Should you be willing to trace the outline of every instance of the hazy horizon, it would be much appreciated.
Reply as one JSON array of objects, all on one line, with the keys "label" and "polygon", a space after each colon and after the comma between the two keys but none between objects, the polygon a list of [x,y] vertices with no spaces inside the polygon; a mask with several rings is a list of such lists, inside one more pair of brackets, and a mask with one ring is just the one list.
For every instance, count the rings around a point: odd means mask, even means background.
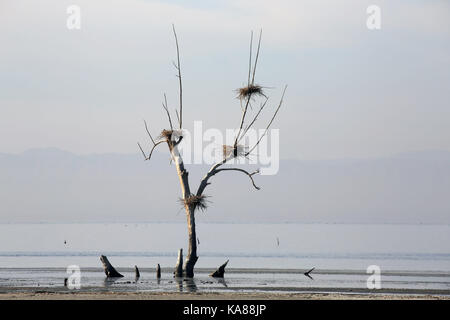
[{"label": "hazy horizon", "polygon": [[[294,222],[298,223],[389,224],[450,224],[450,151],[423,152],[398,154],[390,157],[364,159],[308,160],[290,159],[281,160],[279,173],[274,176],[256,176],[255,180],[261,190],[254,190],[248,180],[239,175],[224,175],[215,177],[207,193],[210,201],[208,211],[196,213],[199,223],[283,223]],[[176,222],[185,223],[184,213],[179,202],[180,192],[175,169],[169,162],[168,154],[156,153],[151,162],[144,161],[139,153],[123,154],[118,153],[79,155],[53,148],[49,149],[36,149],[18,154],[0,153],[0,177],[3,182],[0,186],[1,203],[0,216],[3,222],[86,222]],[[205,165],[188,165],[191,187],[195,188],[209,167]]]}]

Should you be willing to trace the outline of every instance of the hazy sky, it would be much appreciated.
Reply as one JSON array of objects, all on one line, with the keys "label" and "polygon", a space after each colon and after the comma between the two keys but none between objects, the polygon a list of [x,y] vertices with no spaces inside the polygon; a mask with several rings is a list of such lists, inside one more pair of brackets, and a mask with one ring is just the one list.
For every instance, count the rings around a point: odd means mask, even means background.
[{"label": "hazy sky", "polygon": [[[32,147],[57,147],[81,154],[96,152],[136,152],[136,141],[146,139],[141,120],[148,120],[155,134],[167,125],[161,105],[163,93],[167,91],[170,109],[176,108],[177,82],[172,64],[176,53],[170,24],[175,22],[180,40],[185,94],[185,122],[188,129],[195,120],[204,120],[204,127],[233,128],[238,125],[240,109],[233,90],[246,82],[249,30],[263,28],[263,42],[257,78],[257,83],[274,89],[267,89],[276,102],[285,83],[289,85],[284,107],[273,127],[281,129],[281,157],[287,158],[322,159],[326,158],[382,156],[406,151],[436,149],[450,150],[450,5],[448,1],[197,1],[194,6],[187,1],[101,0],[43,0],[39,1],[1,0],[0,5],[0,152],[21,152]],[[66,9],[71,3],[81,6],[81,30],[67,30],[66,25]],[[381,7],[381,30],[368,30],[366,26],[366,9],[372,3]]]}]

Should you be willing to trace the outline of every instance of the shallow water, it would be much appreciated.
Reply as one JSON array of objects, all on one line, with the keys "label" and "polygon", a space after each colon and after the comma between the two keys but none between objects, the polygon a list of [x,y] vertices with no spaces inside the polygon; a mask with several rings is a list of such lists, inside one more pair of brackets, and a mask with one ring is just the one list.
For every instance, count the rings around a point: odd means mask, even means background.
[{"label": "shallow water", "polygon": [[[308,278],[299,272],[276,272],[269,270],[255,270],[249,269],[244,272],[229,270],[224,279],[215,279],[208,276],[208,272],[200,269],[193,280],[174,279],[171,272],[163,272],[160,281],[156,279],[154,270],[141,270],[141,276],[137,281],[133,272],[120,270],[125,277],[112,280],[107,280],[101,269],[81,269],[81,288],[85,291],[115,291],[142,292],[146,291],[155,292],[218,292],[231,290],[236,291],[280,291],[299,292],[317,289],[331,290],[329,288],[341,289],[352,288],[356,293],[358,290],[365,291],[368,275],[361,273],[354,273],[350,271],[346,273],[338,272],[332,270],[324,271],[319,270],[311,275],[313,279]],[[0,288],[41,288],[47,288],[60,289],[64,288],[64,278],[69,277],[65,269],[0,269]],[[382,275],[382,289],[441,290],[441,294],[450,294],[450,274],[413,274],[399,273]]]},{"label": "shallow water", "polygon": [[[313,288],[366,288],[367,266],[378,265],[381,270],[383,288],[433,290],[450,290],[450,227],[433,225],[352,225],[318,224],[215,224],[199,223],[199,257],[195,282],[177,282],[172,276],[171,272],[176,260],[177,249],[186,246],[186,225],[169,223],[97,224],[6,224],[0,225],[0,287],[47,287],[62,288],[68,265],[77,265],[81,268],[83,288],[87,290],[166,291],[277,290],[300,291]],[[114,282],[106,282],[99,258],[102,253],[126,276]],[[209,277],[207,273],[230,258],[225,283]],[[159,263],[164,269],[162,280],[157,282],[153,268]],[[141,277],[136,284],[131,267],[138,265],[141,270]],[[312,280],[304,276],[303,271],[315,266]]]}]

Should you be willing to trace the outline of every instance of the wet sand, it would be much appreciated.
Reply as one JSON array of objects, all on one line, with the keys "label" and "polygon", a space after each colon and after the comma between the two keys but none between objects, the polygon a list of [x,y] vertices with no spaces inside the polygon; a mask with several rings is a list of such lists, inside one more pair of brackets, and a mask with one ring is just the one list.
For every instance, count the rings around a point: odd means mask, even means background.
[{"label": "wet sand", "polygon": [[364,271],[352,270],[314,270],[313,279],[306,278],[299,270],[279,269],[230,269],[224,280],[209,277],[210,270],[198,268],[195,279],[187,279],[173,278],[172,269],[164,269],[160,280],[155,279],[155,270],[146,268],[141,268],[141,278],[136,279],[132,269],[120,269],[125,278],[113,279],[106,279],[102,268],[83,268],[80,282],[81,288],[71,290],[64,286],[64,280],[67,276],[66,270],[62,268],[0,268],[0,299],[65,300],[79,299],[96,300],[114,299],[133,300],[205,300],[209,299],[220,300],[243,300],[250,299],[291,300],[354,299],[379,300],[392,299],[396,300],[429,299],[450,300],[450,274],[446,272],[434,272],[384,271],[381,289],[367,289],[366,284],[367,275]]},{"label": "wet sand", "polygon": [[242,293],[233,292],[227,293],[153,293],[109,292],[97,292],[93,293],[85,292],[54,292],[36,291],[34,292],[26,292],[0,293],[0,300],[450,300],[450,296],[432,295],[389,294],[360,294],[338,293],[276,293],[264,292]]},{"label": "wet sand", "polygon": [[292,288],[292,290],[285,288],[267,288],[263,291],[260,291],[256,288],[248,288],[244,291],[231,290],[228,292],[143,292],[115,291],[116,290],[99,291],[98,289],[70,290],[66,288],[7,287],[0,287],[0,300],[450,300],[450,296],[448,290],[411,290],[405,289],[362,290],[358,288],[310,288],[304,292],[298,292],[298,288]]}]

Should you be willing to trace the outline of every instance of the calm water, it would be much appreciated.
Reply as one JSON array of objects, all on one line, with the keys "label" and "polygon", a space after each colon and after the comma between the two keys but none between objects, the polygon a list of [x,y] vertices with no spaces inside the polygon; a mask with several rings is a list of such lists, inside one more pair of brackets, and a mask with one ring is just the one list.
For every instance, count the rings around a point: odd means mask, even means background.
[{"label": "calm water", "polygon": [[[229,267],[240,268],[307,268],[314,265],[317,269],[355,270],[365,270],[371,264],[379,265],[382,270],[439,271],[450,271],[450,225],[354,225],[332,224],[198,224],[199,256],[198,267],[213,267],[230,258]],[[114,264],[121,267],[131,267],[137,264],[143,267],[154,267],[158,262],[164,267],[172,267],[175,263],[178,247],[186,250],[187,236],[185,224],[153,223],[123,224],[0,224],[0,267],[65,267],[70,264],[77,264],[83,267],[100,267],[99,254],[107,254]]]},{"label": "calm water", "polygon": [[[185,224],[161,223],[100,223],[92,224],[0,224],[0,286],[51,286],[61,287],[67,265],[81,266],[84,287],[163,291],[182,290],[225,290],[231,288],[243,290],[249,287],[286,289],[299,288],[328,288],[365,287],[367,278],[366,269],[369,265],[379,265],[382,271],[384,288],[398,288],[450,290],[450,225],[355,225],[333,224],[199,224],[197,231],[200,244],[195,283],[176,283],[170,272],[176,261],[177,249],[183,247],[186,251],[187,235]],[[99,254],[106,254],[112,262],[126,277],[114,283],[104,282]],[[225,284],[209,277],[207,273],[228,259],[230,260]],[[164,269],[163,279],[157,284],[153,269],[158,262]],[[135,284],[132,268],[135,264],[141,268],[141,280]],[[307,279],[301,272],[315,266],[314,280]],[[242,272],[239,268],[268,269],[260,272]],[[278,272],[269,269],[283,269]]]}]

